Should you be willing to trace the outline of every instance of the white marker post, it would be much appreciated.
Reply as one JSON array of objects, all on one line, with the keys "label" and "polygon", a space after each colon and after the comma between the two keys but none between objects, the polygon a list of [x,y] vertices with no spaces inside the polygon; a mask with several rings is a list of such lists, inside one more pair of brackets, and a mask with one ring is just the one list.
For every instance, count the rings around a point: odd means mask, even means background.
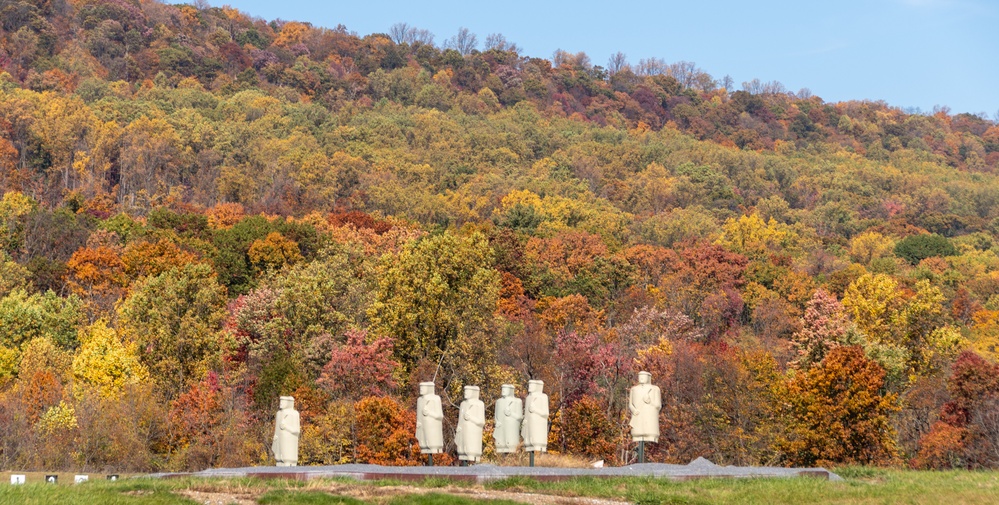
[{"label": "white marker post", "polygon": [[12,474],[11,477],[11,485],[21,485],[25,484],[26,479],[25,475],[16,474]]},{"label": "white marker post", "polygon": [[56,475],[45,475],[45,482],[51,484],[56,484],[57,482],[58,476]]},{"label": "white marker post", "polygon": [[74,479],[74,483],[76,484],[80,484],[81,483],[86,482],[90,479],[88,475],[75,475]]}]

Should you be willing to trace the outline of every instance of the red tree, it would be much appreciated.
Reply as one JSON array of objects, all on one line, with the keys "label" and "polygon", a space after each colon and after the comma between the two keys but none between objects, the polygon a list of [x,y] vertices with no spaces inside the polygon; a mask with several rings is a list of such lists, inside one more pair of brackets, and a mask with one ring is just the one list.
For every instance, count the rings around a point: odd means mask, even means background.
[{"label": "red tree", "polygon": [[392,358],[394,341],[387,337],[375,340],[370,343],[365,343],[367,333],[362,330],[350,330],[346,332],[347,342],[333,349],[330,361],[325,365],[317,383],[335,399],[348,399],[356,401],[366,396],[382,396],[394,391],[397,385],[392,373],[400,364]]}]

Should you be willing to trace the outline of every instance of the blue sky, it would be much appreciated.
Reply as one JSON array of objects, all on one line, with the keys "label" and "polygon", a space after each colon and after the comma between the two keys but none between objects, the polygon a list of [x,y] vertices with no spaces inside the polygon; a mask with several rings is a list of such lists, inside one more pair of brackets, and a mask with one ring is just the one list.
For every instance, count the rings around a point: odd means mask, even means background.
[{"label": "blue sky", "polygon": [[999,111],[999,0],[846,0],[838,1],[780,0],[758,1],[673,1],[595,2],[586,0],[549,2],[513,0],[486,3],[462,1],[418,2],[386,1],[326,2],[299,0],[208,0],[211,5],[230,5],[259,18],[307,21],[318,26],[332,27],[341,24],[360,35],[387,31],[396,21],[433,31],[437,45],[465,26],[483,41],[489,33],[501,33],[522,48],[525,55],[549,58],[556,49],[587,53],[594,64],[605,65],[610,55],[621,50],[633,64],[642,58],[659,57],[669,62],[689,60],[717,78],[730,74],[737,84],[755,78],[780,81],[791,91],[806,87],[827,101],[858,99],[883,100],[892,105],[930,110],[937,105],[950,107],[953,112],[983,113],[993,118]]}]

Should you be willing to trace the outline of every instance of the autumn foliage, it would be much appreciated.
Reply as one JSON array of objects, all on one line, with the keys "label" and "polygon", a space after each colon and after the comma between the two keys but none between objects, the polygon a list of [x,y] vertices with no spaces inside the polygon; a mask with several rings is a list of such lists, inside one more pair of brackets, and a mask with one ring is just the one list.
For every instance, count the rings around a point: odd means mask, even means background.
[{"label": "autumn foliage", "polygon": [[[467,36],[437,45],[427,30],[398,25],[385,34],[361,35],[298,21],[266,21],[228,7],[123,0],[56,2],[7,1],[0,8],[0,427],[0,469],[167,471],[269,463],[268,443],[278,396],[295,394],[303,417],[302,463],[416,464],[421,458],[412,433],[417,382],[435,380],[445,405],[445,433],[452,432],[463,385],[478,385],[488,406],[506,384],[543,379],[552,404],[551,450],[624,465],[636,458],[627,434],[627,389],[644,369],[663,390],[662,440],[645,448],[649,461],[685,463],[701,455],[721,464],[856,464],[975,468],[999,467],[999,140],[999,125],[980,115],[906,111],[878,101],[833,102],[771,82],[716,79],[690,62],[614,59],[604,68],[582,53],[533,58],[499,35],[483,46]],[[447,436],[442,465],[455,456]]]},{"label": "autumn foliage", "polygon": [[865,357],[860,346],[834,348],[819,365],[791,381],[788,391],[790,402],[790,433],[785,449],[792,463],[804,466],[821,466],[836,462],[859,464],[890,464],[897,455],[890,417],[897,408],[893,394],[882,395],[885,372],[878,364]]},{"label": "autumn foliage", "polygon": [[919,441],[919,450],[912,462],[914,466],[922,468],[979,468],[992,466],[997,446],[994,437],[997,433],[999,414],[999,366],[988,362],[972,352],[964,352],[955,362],[947,382],[947,388],[951,399],[941,406],[938,419]]},{"label": "autumn foliage", "polygon": [[365,343],[366,334],[362,331],[348,331],[346,335],[347,342],[333,349],[329,362],[325,365],[317,383],[327,391],[333,398],[347,398],[355,401],[367,396],[384,396],[392,393],[397,385],[392,373],[399,364],[392,359],[392,340],[386,337],[375,340],[369,344]]},{"label": "autumn foliage", "polygon": [[409,466],[419,464],[421,459],[415,436],[415,414],[404,408],[395,400],[385,397],[366,397],[354,404],[357,438],[356,453],[358,462],[365,463],[402,466]]}]

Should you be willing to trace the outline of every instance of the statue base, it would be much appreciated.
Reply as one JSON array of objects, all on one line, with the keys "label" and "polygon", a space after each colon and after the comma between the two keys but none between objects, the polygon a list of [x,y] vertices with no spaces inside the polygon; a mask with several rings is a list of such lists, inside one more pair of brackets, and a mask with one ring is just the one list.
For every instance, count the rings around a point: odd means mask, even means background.
[{"label": "statue base", "polygon": [[804,477],[838,481],[842,480],[838,475],[824,468],[746,467],[728,466],[718,466],[703,458],[698,458],[687,465],[654,463],[636,464],[620,467],[586,468],[572,468],[505,466],[478,464],[465,467],[449,466],[398,467],[360,464],[325,466],[269,467],[253,467],[229,469],[212,469],[194,473],[170,473],[152,474],[151,477],[176,477],[237,478],[245,477],[290,479],[306,481],[314,479],[349,478],[360,480],[372,480],[393,479],[409,481],[419,481],[431,477],[436,477],[475,483],[486,483],[518,476],[529,477],[545,481],[558,481],[580,477],[614,478],[619,477],[651,477],[675,480],[684,480],[700,478],[791,478]]}]

